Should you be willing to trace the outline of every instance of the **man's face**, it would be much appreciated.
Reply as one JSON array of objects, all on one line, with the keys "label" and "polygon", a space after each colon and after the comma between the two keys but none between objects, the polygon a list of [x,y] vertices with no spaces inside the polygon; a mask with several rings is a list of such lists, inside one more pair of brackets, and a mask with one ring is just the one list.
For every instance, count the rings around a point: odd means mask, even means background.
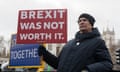
[{"label": "man's face", "polygon": [[89,20],[83,17],[84,18],[80,18],[78,22],[79,27],[80,31],[80,32],[84,33],[85,32],[91,32],[92,30],[92,26],[89,21]]}]

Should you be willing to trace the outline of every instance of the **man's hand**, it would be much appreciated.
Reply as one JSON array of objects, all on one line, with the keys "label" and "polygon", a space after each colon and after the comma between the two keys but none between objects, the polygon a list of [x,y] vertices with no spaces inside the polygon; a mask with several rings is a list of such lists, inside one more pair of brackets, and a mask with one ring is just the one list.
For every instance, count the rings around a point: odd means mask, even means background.
[{"label": "man's hand", "polygon": [[41,56],[43,55],[44,52],[45,54],[46,48],[42,45],[40,45],[38,49],[38,55]]}]

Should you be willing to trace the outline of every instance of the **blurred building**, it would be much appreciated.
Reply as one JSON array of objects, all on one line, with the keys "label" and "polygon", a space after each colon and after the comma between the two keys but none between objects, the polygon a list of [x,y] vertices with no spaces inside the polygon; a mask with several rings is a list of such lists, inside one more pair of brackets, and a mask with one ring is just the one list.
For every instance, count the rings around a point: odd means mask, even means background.
[{"label": "blurred building", "polygon": [[48,44],[47,50],[49,51],[56,56],[58,56],[62,49],[64,45],[64,43],[60,43],[56,44],[55,43],[53,44]]},{"label": "blurred building", "polygon": [[7,50],[7,49],[9,46],[7,41],[5,41],[3,36],[0,36],[0,64],[2,64],[8,61],[9,59],[9,54]]},{"label": "blurred building", "polygon": [[108,49],[112,58],[112,61],[114,65],[113,68],[115,70],[120,70],[120,65],[118,63],[117,65],[116,54],[116,49],[120,48],[120,40],[115,39],[115,33],[114,29],[112,30],[111,31],[108,27],[107,29],[103,31],[102,36],[106,43]]}]

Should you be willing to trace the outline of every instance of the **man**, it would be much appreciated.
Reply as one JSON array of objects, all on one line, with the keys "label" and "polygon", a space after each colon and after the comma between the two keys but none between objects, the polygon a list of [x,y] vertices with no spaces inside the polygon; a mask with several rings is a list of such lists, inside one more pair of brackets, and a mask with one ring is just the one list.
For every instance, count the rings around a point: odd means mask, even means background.
[{"label": "man", "polygon": [[111,70],[112,68],[112,63],[110,55],[107,48],[106,47],[104,40],[101,39],[100,34],[97,28],[94,28],[95,18],[89,14],[85,13],[84,13],[79,16],[78,21],[79,30],[76,34],[74,39],[71,40],[67,43],[66,44],[63,48],[59,56],[57,57],[56,57],[48,52],[43,46],[39,46],[39,48],[38,53],[40,57],[42,55],[44,60],[50,65],[58,70],[56,71],[59,72],[107,72]]}]

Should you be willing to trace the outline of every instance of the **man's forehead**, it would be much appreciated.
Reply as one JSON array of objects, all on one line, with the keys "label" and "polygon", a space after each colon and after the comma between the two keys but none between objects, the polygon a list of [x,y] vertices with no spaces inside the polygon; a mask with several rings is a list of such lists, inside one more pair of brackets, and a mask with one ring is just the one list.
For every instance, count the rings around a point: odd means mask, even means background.
[{"label": "man's forehead", "polygon": [[83,17],[82,17],[78,20],[83,20],[84,19],[89,20],[87,18]]}]

